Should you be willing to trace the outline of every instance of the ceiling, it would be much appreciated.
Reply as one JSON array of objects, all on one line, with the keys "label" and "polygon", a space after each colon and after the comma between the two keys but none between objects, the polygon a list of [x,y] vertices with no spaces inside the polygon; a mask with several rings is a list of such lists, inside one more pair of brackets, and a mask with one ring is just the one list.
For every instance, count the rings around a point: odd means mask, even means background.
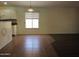
[{"label": "ceiling", "polygon": [[[79,6],[79,1],[31,1],[31,6],[34,7],[45,7],[58,6]],[[30,4],[30,2],[28,1],[7,1],[8,5],[23,6],[27,6],[27,8]],[[0,4],[3,4],[3,1],[1,1]]]}]

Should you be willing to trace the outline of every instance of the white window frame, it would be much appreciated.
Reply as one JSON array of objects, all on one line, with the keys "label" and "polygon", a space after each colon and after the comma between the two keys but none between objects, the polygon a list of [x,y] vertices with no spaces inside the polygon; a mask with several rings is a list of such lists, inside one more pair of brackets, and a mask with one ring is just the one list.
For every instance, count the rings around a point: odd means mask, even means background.
[{"label": "white window frame", "polygon": [[[37,13],[37,15],[35,16],[33,15],[30,17],[28,15],[26,15],[27,13],[30,13],[30,12],[27,12],[25,13],[25,28],[27,28],[27,29],[38,29],[39,28],[39,12],[32,12],[32,15],[33,13]],[[27,24],[27,20],[29,21],[30,20],[33,22],[30,25],[31,25],[31,27],[27,26],[28,24]],[[35,23],[33,21],[38,20],[37,22],[38,23],[36,27],[34,27],[34,25]],[[38,16],[36,17],[36,16]],[[33,23],[34,23],[34,24]]]}]

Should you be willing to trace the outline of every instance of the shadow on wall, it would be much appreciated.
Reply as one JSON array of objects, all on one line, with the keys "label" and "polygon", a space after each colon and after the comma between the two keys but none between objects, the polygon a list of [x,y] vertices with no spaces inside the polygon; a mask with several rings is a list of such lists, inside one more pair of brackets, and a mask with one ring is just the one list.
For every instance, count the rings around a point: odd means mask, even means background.
[{"label": "shadow on wall", "polygon": [[77,33],[79,33],[79,8],[77,8],[76,13],[76,25]]}]

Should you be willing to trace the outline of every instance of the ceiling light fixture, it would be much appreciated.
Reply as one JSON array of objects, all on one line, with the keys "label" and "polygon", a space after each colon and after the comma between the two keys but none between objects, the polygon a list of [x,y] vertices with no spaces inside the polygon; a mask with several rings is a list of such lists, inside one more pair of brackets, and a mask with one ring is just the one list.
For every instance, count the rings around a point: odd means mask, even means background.
[{"label": "ceiling light fixture", "polygon": [[30,2],[30,6],[28,10],[29,12],[33,12],[34,10],[31,5],[31,0]]},{"label": "ceiling light fixture", "polygon": [[33,12],[35,10],[31,8],[28,9],[29,12]]},{"label": "ceiling light fixture", "polygon": [[4,2],[4,5],[7,5],[7,2]]}]

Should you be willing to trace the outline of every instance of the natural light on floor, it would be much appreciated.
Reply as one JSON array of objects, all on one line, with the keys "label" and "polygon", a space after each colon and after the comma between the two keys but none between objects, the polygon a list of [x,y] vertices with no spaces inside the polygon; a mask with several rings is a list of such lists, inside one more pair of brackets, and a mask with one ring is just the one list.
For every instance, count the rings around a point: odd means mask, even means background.
[{"label": "natural light on floor", "polygon": [[29,50],[39,50],[40,46],[39,39],[39,37],[34,37],[30,36],[25,38],[26,39],[25,44],[25,48]]}]

